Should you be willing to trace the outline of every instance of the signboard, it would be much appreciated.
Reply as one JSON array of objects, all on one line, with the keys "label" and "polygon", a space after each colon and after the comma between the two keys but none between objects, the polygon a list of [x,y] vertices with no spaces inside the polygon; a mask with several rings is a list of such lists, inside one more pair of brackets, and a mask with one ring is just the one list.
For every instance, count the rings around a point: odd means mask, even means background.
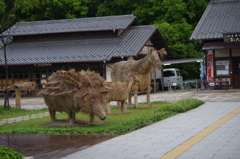
[{"label": "signboard", "polygon": [[227,43],[240,43],[240,33],[234,33],[230,34],[223,34],[224,42]]},{"label": "signboard", "polygon": [[230,64],[229,60],[217,60],[216,63],[216,76],[221,76],[219,77],[225,76],[229,76],[230,75],[229,72],[229,64]]}]

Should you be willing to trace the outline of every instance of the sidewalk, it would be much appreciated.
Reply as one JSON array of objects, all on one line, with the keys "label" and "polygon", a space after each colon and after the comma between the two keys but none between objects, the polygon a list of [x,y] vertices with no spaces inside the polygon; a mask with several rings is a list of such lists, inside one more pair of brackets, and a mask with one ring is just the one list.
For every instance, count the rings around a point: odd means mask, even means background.
[{"label": "sidewalk", "polygon": [[[65,157],[62,159],[113,159],[156,159],[161,157],[169,159],[173,158],[184,159],[208,159],[212,158],[217,159],[221,158],[226,159],[232,158],[239,159],[240,157],[240,103],[234,102],[208,102],[203,105],[195,109],[177,115],[159,122],[122,136],[111,139]],[[221,119],[233,111],[238,115],[231,118],[227,116],[226,124]],[[182,146],[181,144],[189,140],[189,143]],[[168,157],[163,155],[169,152]],[[218,126],[213,125],[218,121]],[[172,150],[177,147],[177,151],[172,151]],[[207,137],[203,138],[201,134],[203,134]],[[195,138],[194,137],[198,138],[193,141],[190,140]],[[196,136],[199,132],[201,136]]]}]

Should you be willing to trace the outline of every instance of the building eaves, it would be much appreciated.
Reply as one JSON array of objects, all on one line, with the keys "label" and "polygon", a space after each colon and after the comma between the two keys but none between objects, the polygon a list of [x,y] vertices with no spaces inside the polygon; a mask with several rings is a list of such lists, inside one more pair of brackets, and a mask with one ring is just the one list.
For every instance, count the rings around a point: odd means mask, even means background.
[{"label": "building eaves", "polygon": [[209,43],[204,43],[201,49],[202,50],[213,50],[228,49],[238,49],[240,48],[240,44],[238,43],[232,43],[216,42],[213,42]]},{"label": "building eaves", "polygon": [[194,58],[190,58],[182,59],[168,60],[162,60],[162,64],[164,65],[179,64],[185,63],[198,62],[202,62],[203,58],[201,57],[196,57]]},{"label": "building eaves", "polygon": [[[57,63],[80,62],[104,62],[105,58],[114,48],[121,40],[120,38],[106,38],[104,39],[90,39],[68,40],[52,41],[42,42],[20,43],[13,43],[7,46],[7,61],[8,65],[22,65],[42,63]],[[0,65],[4,65],[3,56],[3,50],[0,50]]]},{"label": "building eaves", "polygon": [[44,21],[24,22],[19,22],[4,32],[3,35],[17,36],[28,35],[48,34],[59,33],[77,32],[96,31],[114,30],[125,29],[135,22],[138,24],[138,23],[135,16],[131,15],[121,15],[117,16],[109,16],[101,17],[81,18],[73,19],[51,20]]},{"label": "building eaves", "polygon": [[239,12],[240,8],[240,1],[238,0],[222,0],[220,1],[211,1],[207,7],[195,29],[190,38],[191,41],[198,40],[223,39],[223,34],[228,33],[239,33],[240,31],[240,16]]}]

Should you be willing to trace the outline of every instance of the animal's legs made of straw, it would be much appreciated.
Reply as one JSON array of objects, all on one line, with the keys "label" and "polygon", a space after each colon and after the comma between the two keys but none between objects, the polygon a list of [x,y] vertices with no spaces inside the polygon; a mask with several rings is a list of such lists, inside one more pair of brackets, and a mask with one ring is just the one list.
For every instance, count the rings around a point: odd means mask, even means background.
[{"label": "animal's legs made of straw", "polygon": [[107,114],[110,114],[111,113],[110,104],[110,100],[107,104],[107,109],[106,107]]},{"label": "animal's legs made of straw", "polygon": [[56,111],[51,109],[49,109],[49,110],[51,121],[55,121],[56,119]]},{"label": "animal's legs made of straw", "polygon": [[147,95],[147,106],[150,107],[151,106],[150,101],[150,93],[152,88],[150,86],[146,88],[148,89],[146,91]]},{"label": "animal's legs made of straw", "polygon": [[92,112],[90,114],[89,112],[90,122],[90,123],[94,123],[94,116]]},{"label": "animal's legs made of straw", "polygon": [[128,97],[128,105],[132,105],[132,99],[131,101],[132,95],[132,91],[130,91]]},{"label": "animal's legs made of straw", "polygon": [[126,101],[122,101],[121,104],[121,111],[122,113],[126,112]]},{"label": "animal's legs made of straw", "polygon": [[68,114],[69,116],[69,124],[73,124],[75,121],[75,112],[70,111]]},{"label": "animal's legs made of straw", "polygon": [[136,107],[137,109],[138,107],[138,96],[137,98],[138,94],[138,86],[134,85],[136,86],[133,86],[134,92],[134,99]]}]

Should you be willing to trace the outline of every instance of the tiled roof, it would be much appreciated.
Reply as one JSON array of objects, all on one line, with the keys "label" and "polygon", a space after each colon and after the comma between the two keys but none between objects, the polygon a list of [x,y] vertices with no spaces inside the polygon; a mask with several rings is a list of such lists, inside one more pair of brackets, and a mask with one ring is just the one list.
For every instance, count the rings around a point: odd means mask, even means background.
[{"label": "tiled roof", "polygon": [[[120,38],[110,38],[108,39],[90,39],[80,40],[56,41],[40,42],[24,43],[20,43],[12,44],[7,46],[7,54],[8,64],[11,65],[32,64],[37,63],[54,63],[77,62],[88,62],[90,61],[95,62],[100,61],[104,61],[106,57],[114,48],[121,40]],[[3,50],[0,50],[0,65],[4,65],[3,56]]]},{"label": "tiled roof", "polygon": [[[122,57],[137,56],[149,39],[153,40],[151,41],[157,45],[155,45],[156,49],[158,49],[165,48],[168,53],[170,53],[166,56],[169,58],[172,58],[173,56],[165,41],[164,40],[158,30],[154,25],[145,25],[143,26],[133,26],[126,30],[121,34],[121,36],[123,39],[123,40],[114,50],[112,54],[113,57]],[[151,39],[153,37],[154,35],[154,39]]]},{"label": "tiled roof", "polygon": [[121,36],[123,39],[123,40],[117,47],[113,52],[112,56],[115,57],[119,57],[124,56],[122,57],[131,56],[135,56],[141,51],[143,47],[153,34],[157,29],[157,28],[152,25],[148,25],[150,26],[138,26],[132,27],[124,31]]},{"label": "tiled roof", "polygon": [[[10,36],[29,35],[43,34],[56,33],[78,32],[89,31],[97,31],[112,30],[125,29],[131,25],[134,22],[138,23],[135,16],[131,15],[121,15],[119,16],[111,16],[101,17],[83,18],[73,19],[53,20],[43,21],[23,22],[19,22],[14,25],[11,29]],[[7,34],[8,30],[4,32]]]},{"label": "tiled roof", "polygon": [[[11,65],[36,64],[34,63],[55,63],[78,62],[97,62],[110,61],[113,57],[117,57],[136,56],[141,50],[149,39],[154,36],[154,38],[159,37],[158,40],[155,45],[162,46],[166,48],[169,54],[171,54],[168,47],[160,35],[156,27],[149,25],[145,26],[134,26],[130,27],[124,31],[119,37],[97,38],[97,37],[89,39],[62,40],[54,41],[45,41],[26,43],[13,43],[7,46],[7,54],[8,64]],[[3,50],[0,50],[0,65],[3,65]],[[163,42],[158,42],[160,38]]]},{"label": "tiled roof", "polygon": [[238,0],[221,0],[218,1],[214,0],[216,1],[211,1],[206,9],[199,22],[190,38],[190,40],[199,40],[218,39],[222,39],[223,37],[223,33],[239,33],[240,31],[240,13],[239,15],[240,7],[240,1]]}]

